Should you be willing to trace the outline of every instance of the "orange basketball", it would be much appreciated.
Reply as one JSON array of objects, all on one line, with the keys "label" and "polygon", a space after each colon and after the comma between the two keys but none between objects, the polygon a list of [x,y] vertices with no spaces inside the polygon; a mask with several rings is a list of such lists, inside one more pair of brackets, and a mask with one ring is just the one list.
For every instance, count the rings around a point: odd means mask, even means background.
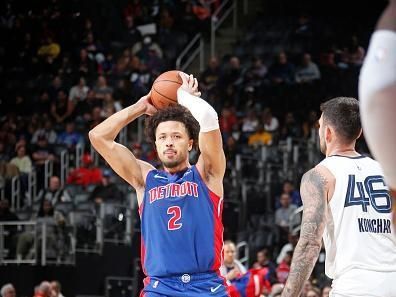
[{"label": "orange basketball", "polygon": [[163,73],[157,77],[152,86],[151,93],[151,100],[154,106],[158,109],[162,109],[168,106],[177,104],[177,89],[182,85],[182,81],[179,75],[179,71],[175,70],[171,70],[173,71],[168,71]]}]

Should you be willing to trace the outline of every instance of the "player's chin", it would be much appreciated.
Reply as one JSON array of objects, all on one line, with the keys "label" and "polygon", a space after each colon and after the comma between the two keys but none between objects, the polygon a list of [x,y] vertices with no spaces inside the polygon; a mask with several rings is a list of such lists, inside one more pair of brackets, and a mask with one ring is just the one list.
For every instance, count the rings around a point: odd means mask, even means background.
[{"label": "player's chin", "polygon": [[168,160],[162,160],[163,165],[167,168],[173,168],[177,167],[180,163],[180,161],[178,160],[172,160],[166,159]]}]

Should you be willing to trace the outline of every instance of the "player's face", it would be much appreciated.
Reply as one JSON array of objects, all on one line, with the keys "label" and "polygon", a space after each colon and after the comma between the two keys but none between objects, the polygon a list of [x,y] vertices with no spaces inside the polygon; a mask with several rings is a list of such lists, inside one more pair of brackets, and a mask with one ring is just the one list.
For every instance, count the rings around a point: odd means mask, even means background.
[{"label": "player's face", "polygon": [[323,116],[321,116],[319,120],[319,135],[320,147],[320,151],[324,154],[326,154],[327,146],[326,147],[325,137],[324,133],[325,129],[323,122]]},{"label": "player's face", "polygon": [[174,168],[188,160],[188,152],[192,149],[192,145],[193,141],[189,137],[185,126],[183,123],[176,121],[167,121],[159,124],[156,130],[156,147],[159,158],[163,164],[167,168]]}]

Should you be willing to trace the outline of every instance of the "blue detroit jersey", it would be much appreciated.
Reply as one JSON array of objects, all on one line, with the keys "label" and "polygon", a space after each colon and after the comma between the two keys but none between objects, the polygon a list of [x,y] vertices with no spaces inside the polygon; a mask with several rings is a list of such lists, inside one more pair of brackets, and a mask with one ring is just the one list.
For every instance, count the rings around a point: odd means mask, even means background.
[{"label": "blue detroit jersey", "polygon": [[174,174],[170,174],[164,171],[153,170],[148,173],[146,180],[146,186],[143,201],[140,207],[142,238],[142,266],[146,275],[159,277],[189,273],[189,274],[216,271],[220,268],[221,260],[221,254],[223,242],[223,228],[221,219],[222,213],[222,199],[208,189],[195,166]]}]

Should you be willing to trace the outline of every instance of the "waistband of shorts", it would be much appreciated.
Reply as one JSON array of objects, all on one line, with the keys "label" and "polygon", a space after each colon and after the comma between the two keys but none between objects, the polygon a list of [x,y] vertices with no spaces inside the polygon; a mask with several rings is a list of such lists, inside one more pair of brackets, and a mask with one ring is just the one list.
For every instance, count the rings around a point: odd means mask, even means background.
[{"label": "waistband of shorts", "polygon": [[196,281],[200,281],[209,279],[213,279],[215,277],[220,277],[220,273],[215,272],[211,271],[211,272],[191,273],[184,273],[166,276],[154,276],[150,277],[150,279],[169,280],[176,281],[180,281],[184,283]]}]

